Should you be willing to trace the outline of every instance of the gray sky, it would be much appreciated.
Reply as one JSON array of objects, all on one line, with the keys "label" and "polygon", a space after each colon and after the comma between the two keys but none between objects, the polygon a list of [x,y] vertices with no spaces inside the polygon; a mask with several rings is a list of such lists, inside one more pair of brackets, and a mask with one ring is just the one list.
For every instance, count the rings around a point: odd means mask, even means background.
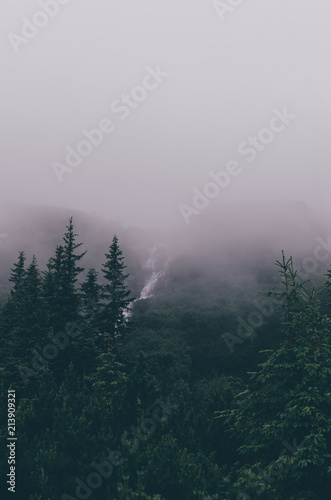
[{"label": "gray sky", "polygon": [[[206,212],[225,203],[256,199],[267,200],[304,200],[314,209],[330,211],[330,184],[331,44],[331,0],[245,0],[221,18],[211,0],[72,0],[57,9],[50,20],[47,14],[39,15],[43,1],[16,0],[1,3],[1,50],[2,64],[1,95],[2,141],[0,197],[2,201],[16,201],[69,207],[117,219],[126,225],[185,225],[178,205],[192,206],[194,188],[202,189],[210,181],[209,172],[224,170],[230,160],[237,160],[241,172],[206,206]],[[112,120],[113,132],[104,135],[103,141],[70,172],[64,174],[60,183],[51,165],[55,162],[65,164],[66,147],[76,148],[79,142],[86,139],[82,131],[96,128],[105,117]],[[276,108],[281,111],[284,107],[296,117],[249,163],[238,151],[238,145],[268,126]],[[166,74],[155,89],[134,94],[144,99],[123,119],[125,113],[112,110],[112,103],[142,84],[148,72],[158,67]],[[43,28],[27,28],[22,18],[45,24]],[[22,30],[32,38],[22,40]]]}]

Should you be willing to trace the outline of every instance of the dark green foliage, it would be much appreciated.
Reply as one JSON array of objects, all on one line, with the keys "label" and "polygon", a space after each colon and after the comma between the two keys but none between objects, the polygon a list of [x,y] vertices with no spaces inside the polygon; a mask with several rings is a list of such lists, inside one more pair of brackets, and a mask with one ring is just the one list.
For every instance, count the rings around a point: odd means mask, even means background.
[{"label": "dark green foliage", "polygon": [[[283,255],[283,261],[278,263],[283,281],[284,291],[276,293],[283,299],[284,305],[283,325],[288,339],[259,366],[259,371],[252,374],[250,388],[238,395],[235,408],[220,413],[227,418],[225,423],[239,444],[238,451],[243,464],[253,464],[244,466],[238,484],[251,495],[261,488],[267,494],[266,498],[303,498],[297,493],[302,488],[308,498],[326,498],[331,478],[330,460],[331,428],[331,336],[331,319],[321,314],[315,290],[310,288],[308,283],[300,283],[294,270],[292,259],[286,261]],[[265,482],[259,471],[266,470],[274,464],[274,476],[280,476],[277,483],[272,475],[270,483]],[[296,443],[298,449],[291,452],[284,445],[284,441]]]},{"label": "dark green foliage", "polygon": [[24,252],[23,251],[19,253],[19,257],[18,261],[19,262],[14,264],[14,269],[10,269],[12,271],[10,276],[9,281],[13,283],[13,287],[11,291],[11,295],[13,296],[18,290],[21,284],[24,277],[25,271],[25,260],[26,260]]},{"label": "dark green foliage", "polygon": [[97,309],[97,308],[100,303],[102,286],[98,284],[98,274],[94,268],[89,270],[86,280],[81,286],[83,307],[88,314],[91,314],[91,310]]},{"label": "dark green foliage", "polygon": [[80,294],[76,288],[77,278],[84,269],[78,265],[86,253],[77,254],[76,250],[81,247],[82,243],[76,243],[77,234],[75,234],[73,226],[72,218],[70,218],[66,233],[64,235],[63,240],[64,244],[57,247],[55,257],[50,259],[48,263],[47,270],[44,276],[44,284],[45,296],[48,303],[52,326],[56,332],[63,328],[67,322],[77,321],[79,317],[78,310],[80,303]]},{"label": "dark green foliage", "polygon": [[5,323],[9,313],[14,315],[14,319],[11,323],[7,322],[6,340],[5,349],[7,353],[7,367],[10,373],[11,381],[19,382],[20,378],[18,367],[29,363],[33,355],[33,350],[39,350],[47,341],[47,336],[50,332],[48,325],[48,315],[46,302],[43,295],[41,274],[37,266],[37,262],[34,256],[32,261],[25,273],[18,287],[3,309],[2,313]]},{"label": "dark green foliage", "polygon": [[[274,500],[329,499],[331,486],[331,321],[326,297],[331,277],[329,270],[326,287],[320,292],[299,280],[291,259],[278,262],[283,288],[265,294],[276,296],[279,306],[230,353],[222,337],[225,332],[237,333],[239,316],[246,322],[257,297],[253,286],[248,297],[237,287],[229,293],[228,286],[207,278],[201,271],[179,264],[178,274],[170,278],[176,286],[151,299],[135,302],[130,326],[125,315],[133,299],[126,285],[124,258],[115,235],[102,268],[103,282],[95,268],[89,270],[83,282],[78,281],[84,268],[79,265],[86,252],[76,253],[80,247],[70,218],[62,244],[57,247],[44,272],[40,274],[35,257],[26,269],[23,251],[11,274],[12,291],[0,311],[0,332],[3,349],[0,384],[1,400],[5,404],[9,386],[17,390],[17,433],[19,450],[16,464],[18,480],[16,498],[24,500],[65,500],[85,497],[95,500],[238,500],[243,498]],[[257,264],[257,281],[265,286],[275,283],[274,273]],[[1,405],[0,445],[6,450],[6,407]],[[100,467],[109,467],[110,474],[99,475],[99,484],[92,487],[90,479]],[[5,455],[0,462],[0,474],[6,478],[8,466]],[[47,359],[47,346],[52,345],[53,359]],[[78,484],[84,484],[85,494],[78,495]]]},{"label": "dark green foliage", "polygon": [[61,327],[60,321],[63,299],[61,298],[62,294],[62,280],[63,282],[62,272],[63,246],[57,246],[54,258],[50,258],[47,267],[47,271],[44,272],[44,282],[43,284],[45,300],[47,301],[50,321],[56,331]]},{"label": "dark green foliage", "polygon": [[101,296],[103,300],[102,306],[102,310],[99,316],[99,323],[105,338],[108,351],[111,343],[113,343],[123,337],[127,329],[125,314],[130,304],[134,299],[129,297],[131,293],[126,287],[125,282],[128,276],[124,272],[125,268],[123,255],[118,245],[118,238],[114,236],[113,241],[106,256],[106,261],[102,270],[106,283],[103,287]]}]

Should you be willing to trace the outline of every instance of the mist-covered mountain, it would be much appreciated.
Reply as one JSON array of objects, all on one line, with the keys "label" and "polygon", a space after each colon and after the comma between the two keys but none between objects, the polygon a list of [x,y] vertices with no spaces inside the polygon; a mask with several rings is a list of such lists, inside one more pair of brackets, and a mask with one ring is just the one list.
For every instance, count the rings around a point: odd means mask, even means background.
[{"label": "mist-covered mountain", "polygon": [[94,267],[99,270],[114,234],[118,236],[120,245],[124,253],[127,271],[130,275],[129,284],[135,297],[139,297],[148,279],[154,274],[153,291],[176,288],[204,281],[228,283],[230,287],[237,286],[245,288],[253,278],[259,281],[259,277],[267,268],[271,274],[275,272],[273,264],[284,248],[286,255],[293,255],[299,264],[303,259],[314,255],[317,237],[327,238],[329,224],[327,218],[311,211],[307,205],[298,202],[278,203],[252,203],[228,204],[221,209],[204,211],[189,225],[184,224],[166,233],[152,228],[124,227],[114,220],[106,220],[73,209],[13,204],[2,205],[0,215],[0,255],[0,282],[6,289],[10,268],[16,260],[20,250],[24,250],[29,261],[35,253],[40,267],[44,269],[47,262],[61,242],[69,217],[73,216],[75,230],[87,253],[83,262],[85,270]]}]

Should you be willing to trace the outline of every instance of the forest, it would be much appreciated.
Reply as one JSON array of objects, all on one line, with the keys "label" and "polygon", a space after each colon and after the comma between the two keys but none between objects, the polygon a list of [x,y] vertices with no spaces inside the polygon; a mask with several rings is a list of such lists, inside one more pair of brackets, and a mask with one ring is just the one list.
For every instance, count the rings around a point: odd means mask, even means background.
[{"label": "forest", "polygon": [[[145,277],[137,264],[133,282],[119,236],[112,234],[101,266],[85,268],[86,253],[70,217],[60,244],[56,246],[45,267],[39,267],[38,254],[29,261],[21,249],[10,270],[10,289],[4,289],[1,295],[0,328],[2,350],[1,383],[1,469],[3,496],[23,500],[195,500],[309,500],[329,500],[331,487],[331,269],[322,276],[303,276],[296,268],[294,259],[280,250],[272,270],[257,261],[254,272],[259,289],[248,283],[245,290],[226,279],[222,282],[206,263],[204,270],[182,257],[173,260],[168,271],[152,275],[148,290],[140,294]],[[8,391],[15,391],[16,453],[10,470],[8,440]],[[15,494],[10,489],[9,469],[16,478]],[[245,276],[245,261],[237,269]]]}]

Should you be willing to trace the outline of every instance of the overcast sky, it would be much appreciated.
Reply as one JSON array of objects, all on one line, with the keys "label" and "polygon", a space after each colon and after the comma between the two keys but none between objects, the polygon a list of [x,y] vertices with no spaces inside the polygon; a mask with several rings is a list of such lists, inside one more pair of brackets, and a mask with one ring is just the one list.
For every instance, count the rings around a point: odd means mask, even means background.
[{"label": "overcast sky", "polygon": [[[331,96],[331,0],[244,0],[225,12],[210,0],[72,0],[63,5],[44,0],[45,8],[41,8],[42,0],[1,1],[1,56],[2,60],[1,99],[2,142],[0,200],[70,207],[116,219],[127,225],[154,225],[185,224],[179,205],[192,206],[193,189],[202,190],[210,180],[209,172],[223,171],[232,159],[239,165],[229,184],[209,204],[206,211],[223,203],[244,200],[304,200],[313,208],[329,211],[331,205],[330,134]],[[277,108],[280,113],[285,108],[292,117],[286,125],[279,120],[272,122],[278,130],[273,137],[264,131],[265,147],[256,150],[256,157],[249,163],[250,154],[238,153],[238,147],[247,141],[269,126]],[[78,143],[86,138],[83,132],[98,128],[101,122],[105,128],[101,144],[91,146],[89,154],[74,168],[66,163],[67,147],[77,150]],[[119,104],[131,91],[130,104]],[[67,168],[59,174],[59,163]],[[40,26],[28,25],[26,19]]]}]

